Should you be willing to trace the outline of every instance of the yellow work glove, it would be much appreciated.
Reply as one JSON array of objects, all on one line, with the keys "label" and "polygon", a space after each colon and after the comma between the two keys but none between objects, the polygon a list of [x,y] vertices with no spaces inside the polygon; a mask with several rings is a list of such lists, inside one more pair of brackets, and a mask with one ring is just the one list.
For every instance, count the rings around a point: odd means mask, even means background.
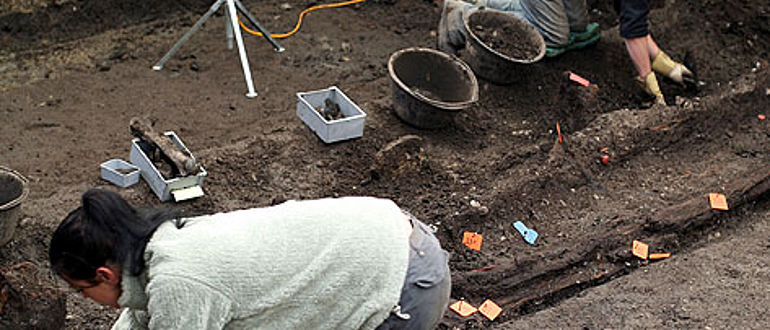
[{"label": "yellow work glove", "polygon": [[662,51],[659,51],[657,56],[654,59],[652,63],[652,68],[655,72],[665,76],[680,84],[689,83],[694,83],[694,74],[686,66],[673,60],[666,54]]},{"label": "yellow work glove", "polygon": [[665,105],[665,101],[662,93],[660,89],[654,72],[651,72],[644,78],[637,76],[635,78],[636,83],[649,95],[655,97],[655,103],[659,105]]}]

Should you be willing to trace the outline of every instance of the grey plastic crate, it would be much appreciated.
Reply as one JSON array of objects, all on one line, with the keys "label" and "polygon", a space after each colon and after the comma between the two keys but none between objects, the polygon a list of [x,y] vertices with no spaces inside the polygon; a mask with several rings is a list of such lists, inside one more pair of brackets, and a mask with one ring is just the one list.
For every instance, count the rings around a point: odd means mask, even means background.
[{"label": "grey plastic crate", "polygon": [[[326,143],[331,143],[363,136],[364,124],[366,114],[354,103],[335,85],[326,89],[314,91],[297,93],[297,116]],[[327,98],[338,104],[344,117],[338,120],[328,121],[321,116],[315,109],[324,105]]]},{"label": "grey plastic crate", "polygon": [[114,184],[124,188],[128,187],[138,182],[140,175],[140,169],[137,167],[121,159],[112,159],[102,163],[100,167],[101,171],[101,177],[106,180]]},{"label": "grey plastic crate", "polygon": [[[168,179],[164,178],[147,155],[154,151],[150,145],[139,139],[133,139],[130,152],[130,162],[140,168],[141,175],[147,182],[153,191],[161,201],[169,201],[172,197],[172,192],[179,190],[196,187],[202,187],[207,173],[201,165],[199,172],[195,175]],[[192,157],[192,155],[175,133],[171,131],[163,133],[170,138],[179,149],[184,151]]]}]

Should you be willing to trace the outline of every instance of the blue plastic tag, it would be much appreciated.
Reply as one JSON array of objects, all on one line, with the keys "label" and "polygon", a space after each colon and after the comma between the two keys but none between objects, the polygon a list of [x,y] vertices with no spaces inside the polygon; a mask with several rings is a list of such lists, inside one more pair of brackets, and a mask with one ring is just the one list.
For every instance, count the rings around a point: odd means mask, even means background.
[{"label": "blue plastic tag", "polygon": [[523,237],[526,242],[532,245],[535,245],[535,242],[538,236],[538,234],[535,230],[528,228],[520,221],[516,221],[513,225],[513,226]]}]

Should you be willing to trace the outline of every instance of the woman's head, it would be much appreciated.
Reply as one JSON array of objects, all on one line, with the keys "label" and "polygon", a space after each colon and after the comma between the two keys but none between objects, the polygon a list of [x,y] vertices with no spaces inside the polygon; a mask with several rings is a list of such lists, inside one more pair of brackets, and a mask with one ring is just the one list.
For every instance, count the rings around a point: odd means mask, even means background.
[{"label": "woman's head", "polygon": [[[145,266],[143,256],[144,249],[155,229],[164,221],[172,217],[169,212],[159,212],[143,213],[138,211],[116,193],[99,189],[91,189],[83,194],[80,206],[68,214],[53,234],[49,249],[49,258],[53,271],[64,279],[72,286],[98,302],[109,305],[115,305],[120,288],[121,271],[125,268],[132,275],[137,275],[142,272]],[[113,290],[102,300],[93,293],[105,293],[100,289],[118,289],[117,294]],[[110,284],[117,284],[113,288]]]}]

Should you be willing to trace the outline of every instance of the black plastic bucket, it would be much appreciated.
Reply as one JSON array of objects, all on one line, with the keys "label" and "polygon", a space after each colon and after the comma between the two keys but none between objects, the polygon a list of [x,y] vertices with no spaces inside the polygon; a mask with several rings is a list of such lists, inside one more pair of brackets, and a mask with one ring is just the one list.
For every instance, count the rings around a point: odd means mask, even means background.
[{"label": "black plastic bucket", "polygon": [[[491,9],[481,9],[467,13],[463,19],[468,36],[466,43],[466,49],[461,56],[467,62],[477,76],[493,83],[502,85],[511,84],[528,75],[532,69],[532,64],[544,58],[546,47],[543,38],[537,30],[530,24],[510,13]],[[505,26],[523,28],[528,41],[538,45],[538,54],[531,58],[519,59],[510,57],[484,43],[471,29],[470,23],[474,18],[488,26]]]},{"label": "black plastic bucket", "polygon": [[413,47],[397,51],[390,56],[388,63],[388,68],[392,84],[393,94],[393,107],[396,115],[404,121],[416,127],[429,129],[444,127],[453,121],[455,114],[478,101],[478,83],[470,67],[457,57],[433,49]]},{"label": "black plastic bucket", "polygon": [[0,247],[5,245],[12,239],[15,233],[17,225],[19,221],[21,205],[28,195],[27,179],[17,172],[7,168],[0,166]]}]

